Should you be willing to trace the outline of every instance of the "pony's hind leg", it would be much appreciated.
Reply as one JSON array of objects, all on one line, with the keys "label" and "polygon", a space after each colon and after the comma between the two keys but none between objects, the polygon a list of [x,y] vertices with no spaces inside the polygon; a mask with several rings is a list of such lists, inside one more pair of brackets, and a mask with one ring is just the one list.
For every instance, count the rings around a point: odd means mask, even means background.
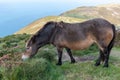
[{"label": "pony's hind leg", "polygon": [[72,57],[72,53],[70,49],[69,48],[65,48],[67,52],[70,57],[71,61],[71,63],[75,63],[76,62],[73,56]]},{"label": "pony's hind leg", "polygon": [[101,49],[99,52],[99,56],[95,64],[95,66],[99,66],[102,60],[103,62],[105,58],[103,51]]},{"label": "pony's hind leg", "polygon": [[108,67],[109,66],[108,61],[109,63],[109,56],[112,48],[114,44],[114,38],[115,40],[114,36],[113,38],[109,44],[105,49],[104,47],[104,50],[105,62],[103,67]]},{"label": "pony's hind leg", "polygon": [[104,49],[104,53],[105,59],[103,68],[104,67],[108,67],[109,66],[108,62],[109,60],[109,53],[110,55],[109,51],[110,52],[108,48],[106,48]]},{"label": "pony's hind leg", "polygon": [[97,44],[100,50],[100,55],[96,62],[95,66],[99,66],[102,60],[104,63],[104,67],[108,67],[109,54],[110,50],[109,51],[108,45],[106,45],[105,41],[100,40]]},{"label": "pony's hind leg", "polygon": [[105,62],[103,67],[108,67],[109,66],[108,61],[109,63],[109,56],[112,48],[114,44],[114,41],[110,41],[112,42],[108,45],[108,47],[104,49]]},{"label": "pony's hind leg", "polygon": [[100,46],[102,47],[100,51],[100,55],[95,65],[97,66],[101,64],[100,63],[102,60],[104,62],[104,66],[102,67],[108,67],[109,65],[108,66],[109,56],[110,51],[109,47],[105,47],[105,45]]}]

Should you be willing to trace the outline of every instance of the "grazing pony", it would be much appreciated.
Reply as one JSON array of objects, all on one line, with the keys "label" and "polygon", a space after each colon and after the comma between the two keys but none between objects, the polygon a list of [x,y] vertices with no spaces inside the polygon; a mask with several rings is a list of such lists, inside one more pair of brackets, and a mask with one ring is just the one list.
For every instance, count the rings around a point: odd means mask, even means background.
[{"label": "grazing pony", "polygon": [[75,60],[72,55],[71,50],[80,50],[88,48],[88,47],[94,43],[97,44],[98,47],[100,52],[100,55],[97,61],[96,62],[95,66],[96,66],[100,65],[101,61],[104,61],[104,67],[108,67],[108,65],[109,55],[114,43],[115,37],[115,26],[106,20],[105,19],[97,18],[95,19],[93,19],[79,23],[67,23],[60,21],[62,22],[55,22],[51,21],[45,24],[42,29],[41,29],[29,39],[26,45],[26,52],[22,55],[22,59],[24,60],[32,57],[37,53],[38,49],[47,44],[52,44],[57,48],[58,54],[58,61],[57,65],[61,65],[62,63],[62,58],[63,48],[65,48],[70,57],[71,61],[72,64],[73,62],[74,64]]}]

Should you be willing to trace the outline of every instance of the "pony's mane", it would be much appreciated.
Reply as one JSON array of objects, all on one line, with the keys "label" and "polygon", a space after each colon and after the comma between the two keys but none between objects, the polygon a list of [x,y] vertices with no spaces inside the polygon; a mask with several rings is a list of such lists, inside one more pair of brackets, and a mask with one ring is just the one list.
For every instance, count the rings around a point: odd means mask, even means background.
[{"label": "pony's mane", "polygon": [[27,42],[26,45],[27,46],[32,42],[33,43],[34,42],[36,37],[39,36],[39,35],[44,29],[48,27],[47,25],[49,25],[55,23],[54,21],[50,21],[48,22],[39,30],[31,37],[30,38]]},{"label": "pony's mane", "polygon": [[26,46],[27,47],[32,41],[33,43],[33,41],[35,37],[35,35],[31,36],[33,37],[29,37],[31,38],[27,41]]}]

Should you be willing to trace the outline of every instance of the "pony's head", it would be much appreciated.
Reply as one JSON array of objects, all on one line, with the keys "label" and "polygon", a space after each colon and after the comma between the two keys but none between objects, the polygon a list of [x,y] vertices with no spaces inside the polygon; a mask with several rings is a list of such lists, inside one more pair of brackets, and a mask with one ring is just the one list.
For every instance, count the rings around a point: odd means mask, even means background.
[{"label": "pony's head", "polygon": [[55,22],[48,22],[48,23],[44,25],[44,27],[40,30],[27,41],[26,45],[26,49],[22,56],[22,59],[25,60],[25,59],[33,57],[37,52],[39,48],[45,45],[50,43],[50,41],[53,31],[55,27]]}]

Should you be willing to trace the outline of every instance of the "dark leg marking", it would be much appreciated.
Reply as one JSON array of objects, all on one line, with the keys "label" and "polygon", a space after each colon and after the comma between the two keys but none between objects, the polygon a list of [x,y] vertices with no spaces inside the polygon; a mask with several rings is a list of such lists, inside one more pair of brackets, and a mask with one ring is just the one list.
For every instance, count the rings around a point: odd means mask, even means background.
[{"label": "dark leg marking", "polygon": [[109,58],[109,52],[111,51],[108,51],[108,48],[105,48],[104,53],[105,58],[105,62],[103,67],[108,67],[110,65],[108,64]]},{"label": "dark leg marking", "polygon": [[55,65],[62,65],[62,57],[63,49],[61,48],[57,48],[58,54],[58,63]]},{"label": "dark leg marking", "polygon": [[70,49],[69,48],[65,48],[67,52],[70,57],[71,61],[71,63],[75,63],[76,62],[73,56],[72,57],[72,53]]},{"label": "dark leg marking", "polygon": [[95,64],[95,66],[99,66],[101,62],[102,60],[103,62],[105,57],[103,52],[104,51],[100,50],[98,59],[97,60]]}]

